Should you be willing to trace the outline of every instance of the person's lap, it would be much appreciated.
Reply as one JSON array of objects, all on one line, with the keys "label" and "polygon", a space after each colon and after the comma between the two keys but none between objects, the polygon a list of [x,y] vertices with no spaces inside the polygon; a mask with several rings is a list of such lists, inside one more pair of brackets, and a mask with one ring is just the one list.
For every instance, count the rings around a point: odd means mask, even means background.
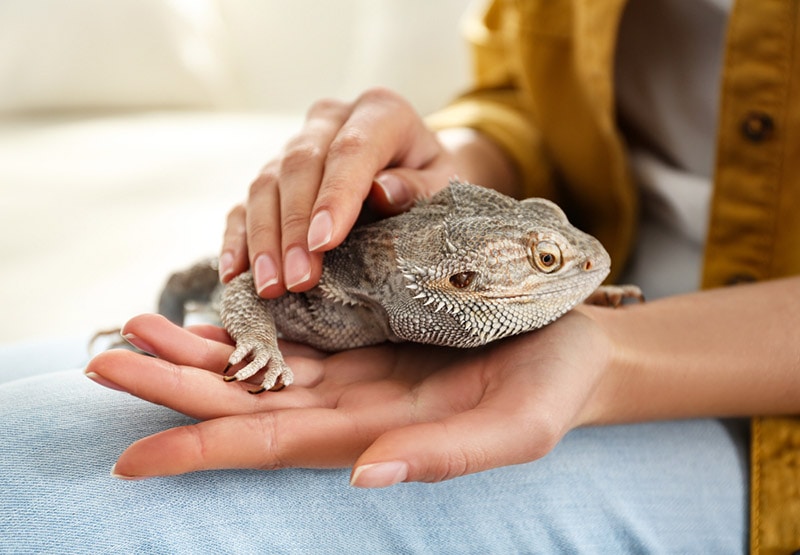
[{"label": "person's lap", "polygon": [[[403,484],[383,490],[357,490],[348,485],[349,470],[213,471],[175,477],[126,482],[110,478],[109,471],[119,453],[136,439],[166,428],[191,422],[189,418],[124,394],[103,389],[75,370],[0,382],[0,553],[164,552],[409,553],[542,553],[675,552],[732,553],[745,551],[747,516],[747,435],[745,423],[705,420],[580,429],[569,434],[550,455],[534,463],[498,469],[438,484]],[[18,365],[9,373],[10,353],[0,362],[0,377],[24,373]]]}]

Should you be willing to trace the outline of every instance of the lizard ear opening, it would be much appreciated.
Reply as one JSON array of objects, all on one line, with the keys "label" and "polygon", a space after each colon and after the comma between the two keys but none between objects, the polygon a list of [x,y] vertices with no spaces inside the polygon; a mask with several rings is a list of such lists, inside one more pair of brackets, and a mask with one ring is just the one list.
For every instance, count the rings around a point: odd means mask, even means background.
[{"label": "lizard ear opening", "polygon": [[458,289],[464,289],[468,287],[473,283],[477,273],[470,271],[462,272],[450,276],[449,281],[452,286]]}]

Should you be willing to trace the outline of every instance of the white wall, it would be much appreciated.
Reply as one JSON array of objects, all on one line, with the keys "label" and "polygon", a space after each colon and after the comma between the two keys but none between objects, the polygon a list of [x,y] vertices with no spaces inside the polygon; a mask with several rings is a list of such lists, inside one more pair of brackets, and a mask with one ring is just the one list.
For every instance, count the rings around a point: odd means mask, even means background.
[{"label": "white wall", "polygon": [[468,0],[268,0],[5,0],[0,3],[0,112],[162,108],[166,107],[255,109],[273,112],[299,112],[320,96],[351,98],[366,87],[379,84],[394,88],[410,98],[422,113],[434,110],[468,82],[468,60],[457,27]]},{"label": "white wall", "polygon": [[252,0],[222,0],[224,19],[236,30],[231,39],[233,57],[238,60],[244,103],[255,108],[271,110],[277,106],[291,110],[302,110],[320,96],[351,98],[369,85],[384,85],[399,91],[412,100],[420,111],[429,113],[467,85],[469,69],[468,56],[459,32],[459,21],[468,4],[467,0],[342,0],[331,2],[301,0],[261,3],[255,11]]},{"label": "white wall", "polygon": [[76,335],[122,324],[130,316],[153,309],[160,288],[169,272],[218,251],[227,211],[245,196],[251,180],[297,128],[308,105],[320,96],[351,98],[368,86],[381,84],[401,91],[425,114],[443,103],[467,84],[467,56],[458,33],[458,20],[467,0],[1,0],[0,5],[0,314],[0,343],[54,336]]}]

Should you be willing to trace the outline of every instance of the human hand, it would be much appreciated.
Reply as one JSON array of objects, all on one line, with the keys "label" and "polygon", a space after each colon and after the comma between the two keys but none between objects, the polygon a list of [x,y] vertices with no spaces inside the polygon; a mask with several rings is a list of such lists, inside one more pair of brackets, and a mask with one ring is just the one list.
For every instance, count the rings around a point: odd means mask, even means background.
[{"label": "human hand", "polygon": [[281,392],[254,396],[247,393],[248,384],[223,383],[221,371],[232,349],[223,330],[207,326],[184,331],[158,316],[146,315],[131,320],[123,330],[133,343],[161,358],[151,358],[124,351],[107,351],[90,362],[86,373],[96,381],[202,420],[197,424],[168,430],[135,442],[119,458],[114,473],[127,478],[172,475],[196,470],[225,468],[340,467],[355,465],[351,482],[360,487],[383,487],[402,481],[438,481],[495,467],[531,461],[545,455],[571,428],[600,420],[603,406],[600,384],[607,378],[610,343],[591,316],[593,308],[580,308],[542,330],[497,342],[478,349],[461,350],[410,344],[389,344],[325,355],[302,346],[283,344],[283,350],[296,375],[295,383]]},{"label": "human hand", "polygon": [[306,290],[316,284],[321,273],[322,253],[340,244],[355,223],[365,199],[383,215],[392,215],[408,209],[416,197],[432,193],[445,186],[457,170],[453,155],[439,142],[410,104],[397,94],[383,89],[372,89],[350,103],[328,100],[317,102],[308,112],[302,130],[287,143],[282,153],[267,164],[252,184],[246,202],[230,211],[220,259],[220,274],[224,282],[252,266],[258,293],[266,297],[277,297],[288,289],[297,292]]}]

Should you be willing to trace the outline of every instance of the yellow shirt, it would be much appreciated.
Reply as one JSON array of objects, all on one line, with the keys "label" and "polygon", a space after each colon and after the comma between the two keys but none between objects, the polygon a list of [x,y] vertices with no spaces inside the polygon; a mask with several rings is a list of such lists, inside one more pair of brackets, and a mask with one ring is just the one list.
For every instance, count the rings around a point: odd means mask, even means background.
[{"label": "yellow shirt", "polygon": [[[624,140],[616,119],[614,93],[614,56],[618,29],[626,0],[495,0],[481,17],[466,24],[466,35],[474,47],[476,88],[428,120],[435,127],[469,126],[483,132],[504,148],[518,167],[528,196],[547,196],[563,205],[577,225],[594,234],[605,244],[615,263],[612,280],[624,267],[636,237],[638,214],[637,191],[630,172]],[[737,0],[729,20],[722,80],[715,175],[710,224],[704,259],[703,287],[713,287],[800,274],[800,0]],[[800,547],[800,419],[790,417],[753,419],[751,549],[754,554],[788,553]]]}]

